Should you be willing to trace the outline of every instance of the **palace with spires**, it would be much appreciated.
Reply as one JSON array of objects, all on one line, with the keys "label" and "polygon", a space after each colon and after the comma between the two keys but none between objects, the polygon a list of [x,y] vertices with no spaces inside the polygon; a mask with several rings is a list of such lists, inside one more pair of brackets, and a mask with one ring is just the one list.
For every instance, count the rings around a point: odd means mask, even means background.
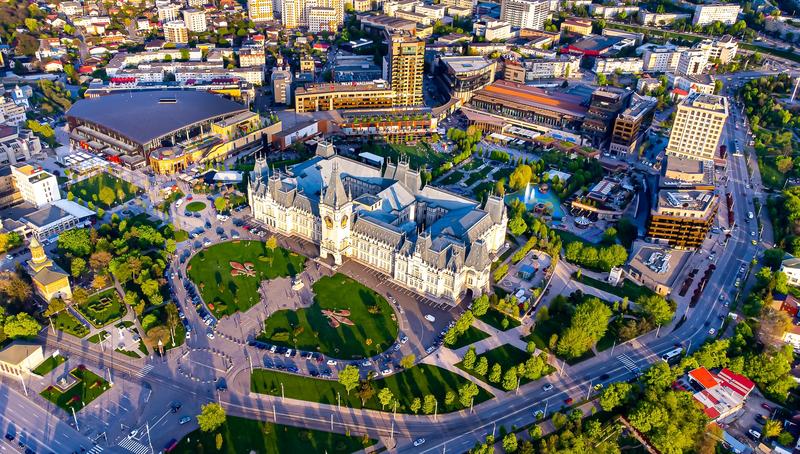
[{"label": "palace with spires", "polygon": [[299,237],[319,245],[321,258],[332,256],[335,263],[340,264],[344,258],[349,258],[387,275],[395,282],[426,297],[456,305],[470,290],[475,297],[489,290],[491,262],[504,243],[508,219],[502,197],[490,196],[482,208],[478,202],[430,185],[423,185],[420,173],[410,167],[406,160],[386,164],[383,170],[336,154],[331,143],[319,142],[315,156],[282,172],[270,171],[265,158],[258,159],[249,180],[248,195],[254,218],[282,235]]}]

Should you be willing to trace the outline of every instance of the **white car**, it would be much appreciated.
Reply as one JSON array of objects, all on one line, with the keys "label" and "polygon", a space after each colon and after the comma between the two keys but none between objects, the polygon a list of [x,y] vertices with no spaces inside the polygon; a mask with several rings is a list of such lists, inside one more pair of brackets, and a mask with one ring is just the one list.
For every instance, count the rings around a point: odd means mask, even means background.
[{"label": "white car", "polygon": [[551,391],[553,389],[553,385],[550,383],[548,383],[544,385],[543,388],[544,391]]},{"label": "white car", "polygon": [[403,344],[404,344],[408,341],[408,337],[405,335],[403,335],[400,339],[400,343]]},{"label": "white car", "polygon": [[413,443],[414,446],[417,447],[425,443],[425,438],[420,438],[416,440]]},{"label": "white car", "polygon": [[292,349],[288,349],[285,354],[285,357],[291,357],[292,353]]},{"label": "white car", "polygon": [[436,318],[432,315],[428,314],[427,313],[424,317],[426,320],[432,323],[435,322]]},{"label": "white car", "polygon": [[215,338],[214,333],[210,331],[207,333],[207,337],[212,340]]},{"label": "white car", "polygon": [[337,361],[333,359],[329,359],[328,361],[327,359],[327,365],[332,366],[333,366],[337,365]]},{"label": "white car", "polygon": [[711,337],[712,336],[716,334],[716,330],[714,328],[710,328],[708,331],[708,333]]},{"label": "white car", "polygon": [[391,368],[387,368],[380,371],[382,376],[386,376],[392,373],[392,369]]}]

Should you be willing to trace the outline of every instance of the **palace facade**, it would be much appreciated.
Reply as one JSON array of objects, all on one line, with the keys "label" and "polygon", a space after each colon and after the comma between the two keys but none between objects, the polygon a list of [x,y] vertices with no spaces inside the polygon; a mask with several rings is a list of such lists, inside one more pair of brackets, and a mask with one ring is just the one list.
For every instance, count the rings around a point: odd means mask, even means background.
[{"label": "palace facade", "polygon": [[502,198],[490,196],[482,208],[478,202],[429,185],[423,185],[419,172],[410,168],[408,162],[388,163],[383,170],[336,154],[331,143],[319,143],[315,158],[288,168],[286,172],[270,172],[265,159],[258,159],[249,183],[248,194],[254,218],[280,234],[300,237],[319,245],[321,258],[332,256],[337,265],[345,258],[350,258],[389,276],[395,282],[426,297],[455,305],[470,291],[476,296],[488,291],[490,283],[490,267],[493,257],[504,244],[508,219]]}]

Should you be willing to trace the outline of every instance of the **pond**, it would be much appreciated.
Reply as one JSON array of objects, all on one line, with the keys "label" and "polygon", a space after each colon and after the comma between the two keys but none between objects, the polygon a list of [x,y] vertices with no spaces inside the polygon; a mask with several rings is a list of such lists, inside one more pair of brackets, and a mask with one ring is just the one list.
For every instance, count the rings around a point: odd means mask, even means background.
[{"label": "pond", "polygon": [[504,198],[507,204],[516,199],[521,200],[529,210],[533,210],[537,204],[551,205],[553,212],[553,219],[558,220],[562,219],[564,215],[559,198],[554,192],[550,191],[542,193],[536,185],[528,184],[525,190],[521,190],[508,195]]}]

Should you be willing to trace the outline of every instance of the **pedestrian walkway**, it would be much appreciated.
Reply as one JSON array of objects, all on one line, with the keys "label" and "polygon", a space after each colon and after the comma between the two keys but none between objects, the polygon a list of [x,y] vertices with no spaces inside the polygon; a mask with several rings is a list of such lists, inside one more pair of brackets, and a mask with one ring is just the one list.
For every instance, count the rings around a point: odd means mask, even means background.
[{"label": "pedestrian walkway", "polygon": [[146,454],[150,453],[150,449],[142,443],[126,437],[120,441],[118,445],[123,448],[135,454]]},{"label": "pedestrian walkway", "polygon": [[145,377],[148,373],[154,369],[154,365],[152,364],[145,364],[140,371],[133,372],[133,376],[134,375],[141,377]]},{"label": "pedestrian walkway", "polygon": [[97,445],[96,445],[87,451],[87,454],[98,454],[102,452],[103,450],[103,448]]},{"label": "pedestrian walkway", "polygon": [[489,384],[479,380],[461,369],[454,365],[462,360],[452,350],[446,349],[440,349],[437,354],[428,355],[419,362],[436,366],[447,370],[476,383],[477,385],[486,389],[496,396],[504,395],[506,391],[496,388]]}]

